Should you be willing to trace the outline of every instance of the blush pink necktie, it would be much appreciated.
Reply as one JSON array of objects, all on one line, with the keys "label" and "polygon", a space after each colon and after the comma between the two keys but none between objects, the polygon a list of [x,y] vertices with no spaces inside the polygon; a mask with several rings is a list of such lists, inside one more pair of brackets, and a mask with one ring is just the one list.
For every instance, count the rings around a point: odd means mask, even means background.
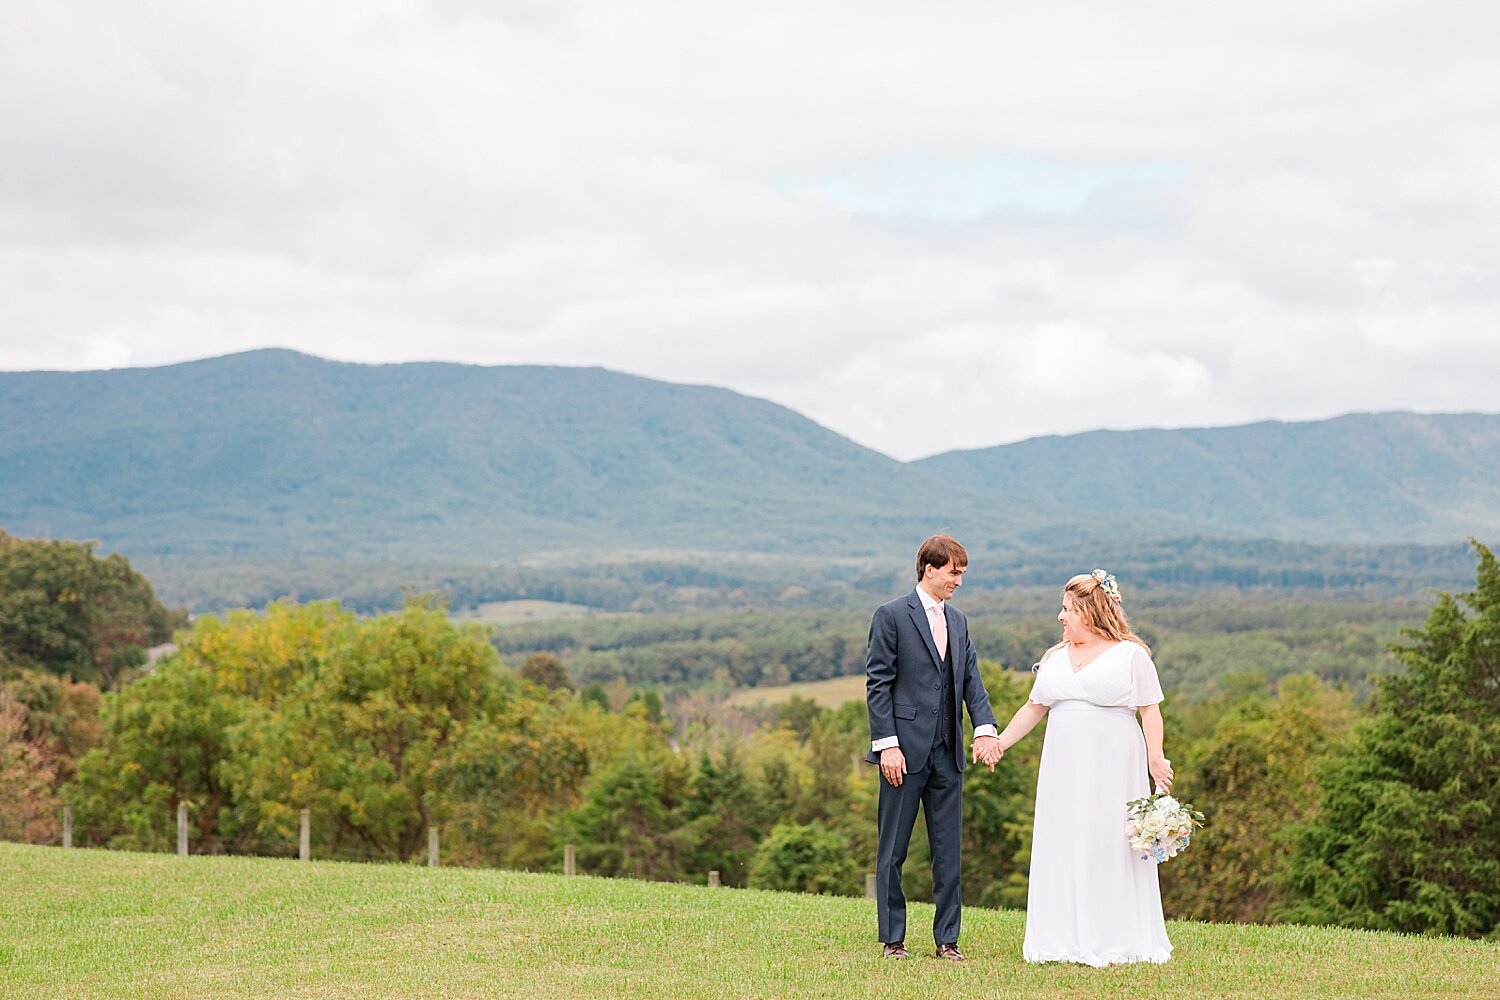
[{"label": "blush pink necktie", "polygon": [[933,637],[940,659],[946,658],[948,639],[946,621],[944,610],[941,605],[936,605],[929,609]]}]

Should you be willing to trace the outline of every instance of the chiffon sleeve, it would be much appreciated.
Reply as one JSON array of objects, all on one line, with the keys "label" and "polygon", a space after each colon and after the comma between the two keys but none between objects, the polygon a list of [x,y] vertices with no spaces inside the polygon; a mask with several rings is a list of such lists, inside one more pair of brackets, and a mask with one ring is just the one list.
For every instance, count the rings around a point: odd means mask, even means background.
[{"label": "chiffon sleeve", "polygon": [[1052,656],[1044,655],[1038,666],[1036,677],[1031,692],[1028,696],[1028,702],[1048,707],[1052,706],[1059,698],[1054,672],[1049,670],[1048,663]]},{"label": "chiffon sleeve", "polygon": [[1131,667],[1132,683],[1130,707],[1135,708],[1157,704],[1163,701],[1164,696],[1153,659],[1143,646],[1136,645],[1132,655]]}]

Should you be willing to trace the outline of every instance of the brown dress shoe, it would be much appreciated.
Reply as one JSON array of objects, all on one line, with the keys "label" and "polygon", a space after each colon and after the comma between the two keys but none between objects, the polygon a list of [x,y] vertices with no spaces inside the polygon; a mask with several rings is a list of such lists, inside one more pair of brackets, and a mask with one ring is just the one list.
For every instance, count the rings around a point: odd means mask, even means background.
[{"label": "brown dress shoe", "polygon": [[958,949],[955,944],[947,944],[936,947],[936,958],[959,962],[966,961],[965,957]]},{"label": "brown dress shoe", "polygon": [[910,955],[902,942],[895,942],[883,944],[883,957],[895,959],[904,959]]}]

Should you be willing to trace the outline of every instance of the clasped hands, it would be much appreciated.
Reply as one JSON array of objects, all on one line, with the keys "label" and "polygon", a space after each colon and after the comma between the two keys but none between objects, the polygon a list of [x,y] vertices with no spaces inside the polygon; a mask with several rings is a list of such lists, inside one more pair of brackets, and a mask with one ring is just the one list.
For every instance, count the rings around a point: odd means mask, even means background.
[{"label": "clasped hands", "polygon": [[998,738],[994,736],[977,736],[972,743],[973,759],[976,763],[986,764],[992,772],[995,766],[1002,758],[1005,752]]},{"label": "clasped hands", "polygon": [[[890,747],[881,751],[879,766],[883,776],[893,787],[898,787],[903,783],[906,770],[905,756],[898,747]],[[975,738],[972,746],[974,762],[987,765],[993,772],[995,765],[1003,758],[1004,751],[998,738],[993,736],[980,736]]]}]

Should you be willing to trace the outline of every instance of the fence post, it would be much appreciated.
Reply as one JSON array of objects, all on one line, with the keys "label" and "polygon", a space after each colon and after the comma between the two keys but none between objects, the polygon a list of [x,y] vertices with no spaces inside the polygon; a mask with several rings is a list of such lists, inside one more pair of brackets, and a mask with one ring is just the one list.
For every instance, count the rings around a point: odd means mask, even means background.
[{"label": "fence post", "polygon": [[306,861],[310,859],[310,808],[303,808],[300,813],[299,860]]},{"label": "fence post", "polygon": [[571,844],[565,844],[564,853],[564,859],[563,874],[569,876],[576,875],[576,854],[575,845]]},{"label": "fence post", "polygon": [[720,887],[721,883],[720,878],[720,872],[717,870],[709,870],[708,875],[708,887]]},{"label": "fence post", "polygon": [[876,889],[876,877],[875,873],[866,873],[865,880],[865,899],[875,899],[877,894]]},{"label": "fence post", "polygon": [[428,835],[428,867],[438,867],[439,845],[439,833],[437,825],[429,826]]},{"label": "fence post", "polygon": [[63,823],[62,844],[63,848],[68,849],[72,848],[73,831],[72,828],[72,812],[71,807],[64,807],[63,816]]},{"label": "fence post", "polygon": [[182,856],[188,855],[188,825],[187,821],[188,805],[187,801],[180,801],[177,810],[177,855]]}]

